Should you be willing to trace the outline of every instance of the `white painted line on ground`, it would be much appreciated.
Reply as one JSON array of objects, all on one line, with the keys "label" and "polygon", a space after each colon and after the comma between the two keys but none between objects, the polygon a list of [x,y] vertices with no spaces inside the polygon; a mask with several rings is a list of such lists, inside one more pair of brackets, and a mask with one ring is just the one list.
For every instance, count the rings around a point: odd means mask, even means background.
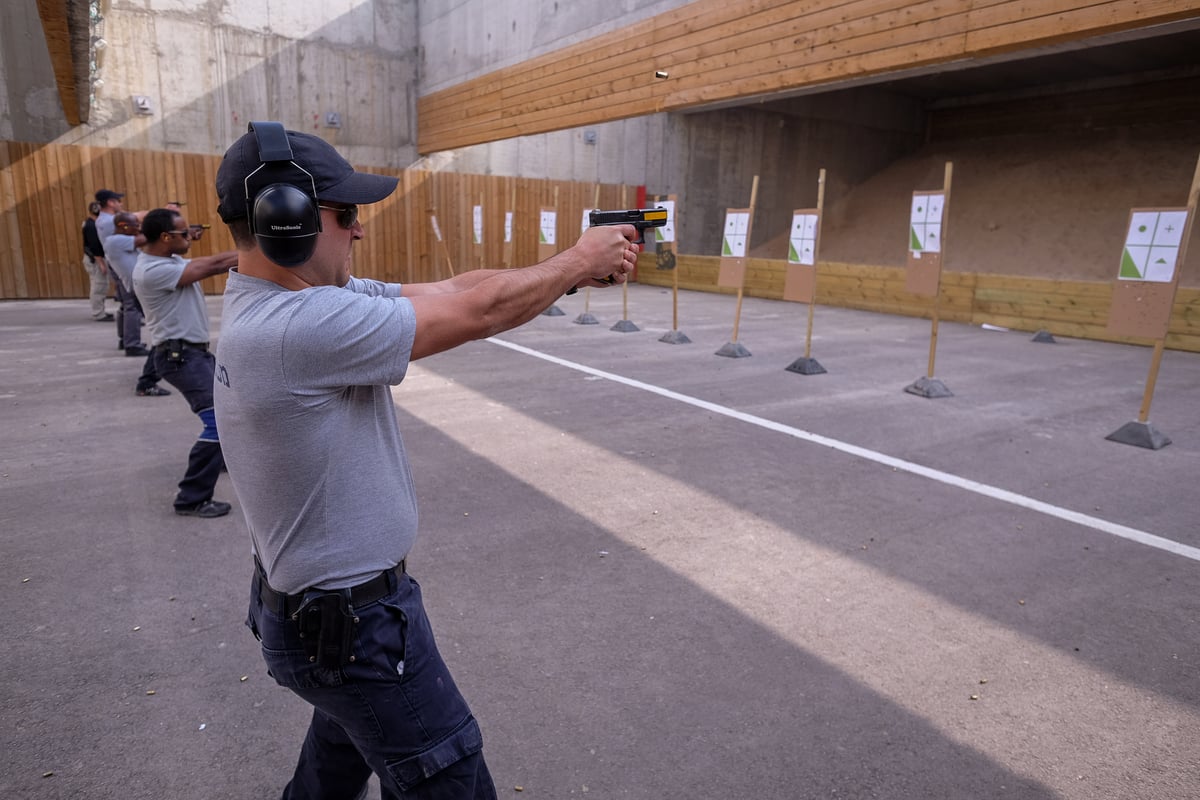
[{"label": "white painted line on ground", "polygon": [[807,431],[676,392],[668,389],[590,367],[504,340],[493,337],[486,340],[514,351],[571,369],[705,410],[795,438],[816,444],[974,493],[1158,549],[1200,562],[1200,549],[1147,532],[1057,506],[1012,492]]}]

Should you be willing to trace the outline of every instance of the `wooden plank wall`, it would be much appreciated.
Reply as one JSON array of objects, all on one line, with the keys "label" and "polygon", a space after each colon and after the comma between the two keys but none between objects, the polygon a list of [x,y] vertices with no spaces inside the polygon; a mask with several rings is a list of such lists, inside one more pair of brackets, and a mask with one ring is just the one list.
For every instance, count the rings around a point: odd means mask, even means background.
[{"label": "wooden plank wall", "polygon": [[[196,257],[234,248],[231,238],[218,217],[213,189],[220,156],[9,142],[0,142],[0,299],[86,297],[88,281],[82,266],[82,222],[96,189],[107,188],[124,193],[127,210],[156,208],[171,200],[182,200],[187,221],[213,226],[191,252]],[[515,198],[513,265],[536,263],[539,208],[559,203],[558,241],[565,248],[578,237],[583,208],[592,206],[595,187],[591,184],[408,170],[362,168],[399,178],[399,189],[386,201],[363,208],[362,217],[367,237],[355,247],[355,274],[403,283],[449,277],[449,267],[435,245],[428,215],[436,212],[455,271],[503,264],[504,214]],[[472,241],[473,206],[483,198],[485,225],[482,259]],[[633,190],[615,185],[602,185],[600,195],[603,207],[617,208],[623,194],[634,202]],[[221,292],[225,279],[216,277],[204,285],[209,292]]]},{"label": "wooden plank wall", "polygon": [[[215,200],[204,201],[199,198],[210,198],[219,157],[87,147],[1,142],[0,153],[0,299],[73,297],[86,295],[87,277],[82,267],[82,223],[87,215],[87,207],[97,189],[109,188],[126,194],[126,208],[134,210],[158,207],[171,200],[183,200],[189,222],[213,224],[213,228],[193,250],[197,256],[232,248],[232,240],[215,215]],[[213,280],[206,288],[217,291],[224,283]]]},{"label": "wooden plank wall", "polygon": [[[1112,293],[1112,282],[1055,280],[988,274],[961,273],[944,271],[938,303],[939,319],[970,324],[990,324],[1033,333],[1043,329],[1059,336],[1146,345],[1145,340],[1114,336],[1106,332]],[[907,293],[904,268],[825,262],[817,264],[817,304],[925,318],[929,318],[932,300]],[[1171,349],[1200,352],[1200,287],[1178,288],[1165,346]],[[680,289],[736,294],[734,290],[717,288],[718,256],[677,255]],[[748,259],[744,291],[746,295],[781,300],[786,264],[781,260]],[[646,254],[639,263],[638,281],[650,285],[672,286],[672,273],[655,269],[653,256]],[[686,309],[681,307],[680,314],[686,319]]]},{"label": "wooden plank wall", "polygon": [[[777,92],[831,84],[910,69],[1052,45],[1194,17],[1200,12],[1199,0],[807,0],[697,0],[645,21],[490,73],[418,99],[418,150],[424,153]],[[658,69],[668,72],[667,79],[655,79]]]}]

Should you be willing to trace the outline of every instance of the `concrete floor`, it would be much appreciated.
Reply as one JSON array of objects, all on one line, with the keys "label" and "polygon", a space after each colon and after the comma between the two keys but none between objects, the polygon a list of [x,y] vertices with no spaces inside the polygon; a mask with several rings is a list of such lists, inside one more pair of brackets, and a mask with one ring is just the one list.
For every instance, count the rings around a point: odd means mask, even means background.
[{"label": "concrete floor", "polygon": [[[1183,798],[1200,796],[1200,533],[1195,500],[1200,461],[1200,354],[1166,352],[1149,420],[1174,442],[1157,452],[1104,440],[1139,412],[1151,350],[1071,339],[1032,344],[1029,334],[942,323],[936,371],[955,396],[934,401],[903,392],[928,366],[929,321],[817,307],[812,354],[829,372],[806,377],[783,369],[804,352],[804,306],[747,298],[737,339],[754,355],[736,360],[713,355],[732,336],[734,298],[682,292],[679,325],[692,344],[658,342],[671,325],[670,292],[636,285],[627,294],[633,333],[609,330],[623,314],[620,290],[589,293],[598,326],[572,324],[588,300],[582,292],[519,330],[417,363],[395,394],[422,504],[422,532],[409,566],[421,583],[441,646],[482,727],[500,798]],[[139,362],[116,351],[114,327],[89,321],[86,300],[0,303],[0,637],[0,668],[0,796],[8,798],[272,798],[288,779],[308,717],[306,706],[270,680],[243,622],[250,566],[247,534],[227,478],[217,491],[236,511],[219,521],[175,517],[170,502],[198,424],[180,397],[134,397]],[[209,301],[219,331],[220,298]]]}]

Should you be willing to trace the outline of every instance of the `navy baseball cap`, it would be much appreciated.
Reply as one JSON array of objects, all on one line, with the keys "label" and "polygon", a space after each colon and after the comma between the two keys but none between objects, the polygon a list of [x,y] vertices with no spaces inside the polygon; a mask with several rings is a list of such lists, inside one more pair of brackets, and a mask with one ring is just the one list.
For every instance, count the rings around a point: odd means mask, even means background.
[{"label": "navy baseball cap", "polygon": [[125,195],[108,189],[101,189],[95,193],[95,200],[103,205],[112,199],[122,199]]},{"label": "navy baseball cap", "polygon": [[[317,196],[320,200],[344,204],[362,205],[378,202],[392,194],[398,183],[398,178],[356,171],[328,142],[315,135],[288,130],[286,134],[292,153],[292,161],[311,175]],[[219,198],[218,213],[225,223],[248,216],[245,189],[245,179],[262,164],[256,134],[251,130],[238,139],[226,152],[217,173],[215,187]],[[314,187],[296,184],[307,193]]]}]

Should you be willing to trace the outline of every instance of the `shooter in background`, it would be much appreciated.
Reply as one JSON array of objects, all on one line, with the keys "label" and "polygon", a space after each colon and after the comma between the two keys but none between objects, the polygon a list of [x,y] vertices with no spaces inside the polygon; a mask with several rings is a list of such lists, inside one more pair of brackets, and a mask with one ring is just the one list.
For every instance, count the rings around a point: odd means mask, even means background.
[{"label": "shooter in background", "polygon": [[[120,213],[124,213],[123,199],[125,195],[109,189],[100,189],[95,194],[95,201],[100,205],[100,210],[95,222],[96,231],[102,246],[107,247],[108,239],[116,233],[115,216]],[[122,314],[123,306],[118,309],[117,325],[118,329],[118,343],[119,349],[126,349],[127,345],[124,338],[125,328]],[[146,211],[132,212],[138,221],[145,215]],[[119,281],[114,277],[114,283],[118,284],[118,302],[121,303]],[[126,355],[138,355],[136,351]]]},{"label": "shooter in background", "polygon": [[214,488],[224,465],[213,406],[214,358],[209,349],[209,324],[206,304],[200,280],[225,272],[238,262],[236,250],[205,257],[186,260],[191,240],[186,220],[179,213],[165,209],[155,209],[146,214],[142,222],[142,233],[146,240],[133,270],[133,285],[146,316],[153,352],[155,372],[181,392],[192,410],[202,421],[204,427],[190,452],[187,470],[174,501],[175,514],[208,518],[224,516],[231,510],[231,504],[213,499]]},{"label": "shooter in background", "polygon": [[[359,797],[372,771],[379,777],[383,798],[464,799],[497,797],[483,754],[481,730],[439,654],[417,584],[404,568],[418,529],[415,491],[391,393],[412,361],[516,327],[536,317],[571,287],[624,282],[639,253],[632,225],[588,229],[574,246],[535,266],[509,270],[475,270],[432,284],[396,284],[351,277],[351,248],[365,234],[357,206],[386,199],[396,188],[397,178],[358,173],[325,140],[271,123],[253,123],[259,127],[230,146],[217,173],[218,209],[238,248],[239,262],[226,283],[215,400],[229,472],[247,521],[256,558],[248,619],[273,678],[315,707],[310,726],[284,799]],[[286,227],[287,219],[255,213],[273,193],[297,200],[296,229],[313,225],[288,248],[249,225],[251,215]],[[290,158],[262,163],[257,136],[272,134],[268,152]],[[250,176],[261,168],[268,178]]]},{"label": "shooter in background", "polygon": [[101,203],[91,202],[88,208],[89,216],[83,221],[82,230],[84,251],[83,266],[89,277],[89,297],[93,321],[102,322],[111,320],[115,317],[105,309],[105,301],[108,293],[109,279],[103,245],[97,232],[96,220],[102,209]]},{"label": "shooter in background", "polygon": [[135,386],[135,395],[155,397],[169,395],[170,391],[157,385],[160,378],[155,370],[153,352],[143,345],[141,335],[144,313],[133,286],[133,273],[139,254],[138,248],[145,243],[136,214],[123,211],[116,214],[114,218],[116,232],[108,238],[109,267],[115,278],[118,297],[123,307],[117,318],[122,321],[123,335],[126,356],[145,358],[143,368]]},{"label": "shooter in background", "polygon": [[[192,241],[196,241],[200,240],[204,231],[210,227],[208,224],[189,224],[189,234]],[[164,204],[164,208],[182,213],[182,206],[186,205],[185,201],[173,200]]]},{"label": "shooter in background", "polygon": [[107,189],[100,189],[95,194],[95,200],[100,206],[100,210],[95,222],[98,235],[102,243],[115,232],[114,216],[123,210],[123,202],[124,194]]}]

